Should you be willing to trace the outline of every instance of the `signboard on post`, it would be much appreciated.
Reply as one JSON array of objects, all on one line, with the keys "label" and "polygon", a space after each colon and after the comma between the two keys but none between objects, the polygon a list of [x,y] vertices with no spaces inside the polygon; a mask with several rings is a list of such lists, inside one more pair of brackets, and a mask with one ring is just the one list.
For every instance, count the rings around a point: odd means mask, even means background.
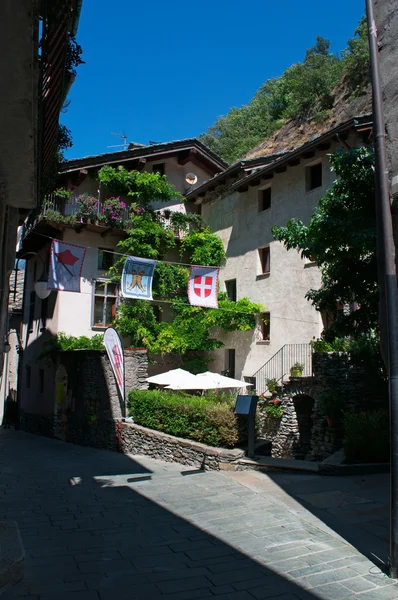
[{"label": "signboard on post", "polygon": [[238,395],[237,398],[235,407],[234,412],[236,414],[246,415],[248,418],[248,455],[251,459],[254,455],[255,445],[255,419],[258,400],[258,396],[252,395]]},{"label": "signboard on post", "polygon": [[104,344],[114,373],[118,388],[123,399],[124,411],[125,413],[125,381],[124,358],[123,347],[119,336],[115,329],[110,327],[106,329],[104,336]]}]

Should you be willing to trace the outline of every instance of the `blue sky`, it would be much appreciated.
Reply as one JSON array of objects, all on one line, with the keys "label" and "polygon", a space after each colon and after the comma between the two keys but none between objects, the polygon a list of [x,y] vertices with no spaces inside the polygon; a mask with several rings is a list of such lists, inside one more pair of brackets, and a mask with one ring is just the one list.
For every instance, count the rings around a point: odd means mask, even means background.
[{"label": "blue sky", "polygon": [[303,59],[306,49],[314,45],[317,34],[330,40],[333,53],[342,50],[364,12],[365,0],[334,0],[333,4],[317,0],[285,0],[272,3],[268,0],[241,2],[234,0],[207,0],[194,4],[180,0],[136,2],[131,0],[84,0],[77,38],[83,48],[86,64],[79,66],[77,78],[69,95],[70,106],[60,120],[72,130],[74,145],[65,155],[69,158],[114,151],[107,146],[123,143],[110,132],[126,133],[128,140],[146,144],[150,141],[161,142],[197,136],[213,124],[217,116],[228,113],[229,108],[247,103],[261,84],[270,78],[280,75],[286,67]]}]

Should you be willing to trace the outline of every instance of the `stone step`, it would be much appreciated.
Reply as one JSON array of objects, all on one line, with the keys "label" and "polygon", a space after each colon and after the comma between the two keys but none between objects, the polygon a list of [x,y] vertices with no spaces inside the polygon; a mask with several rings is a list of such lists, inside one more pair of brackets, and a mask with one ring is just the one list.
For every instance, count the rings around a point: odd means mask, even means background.
[{"label": "stone step", "polygon": [[310,472],[319,473],[319,465],[317,462],[300,460],[276,458],[265,456],[263,457],[258,457],[255,459],[251,459],[247,458],[237,461],[238,469],[239,471],[239,467],[243,469],[248,468],[267,471],[285,470],[292,471]]},{"label": "stone step", "polygon": [[23,578],[23,569],[25,552],[17,523],[14,521],[0,521],[0,595]]}]

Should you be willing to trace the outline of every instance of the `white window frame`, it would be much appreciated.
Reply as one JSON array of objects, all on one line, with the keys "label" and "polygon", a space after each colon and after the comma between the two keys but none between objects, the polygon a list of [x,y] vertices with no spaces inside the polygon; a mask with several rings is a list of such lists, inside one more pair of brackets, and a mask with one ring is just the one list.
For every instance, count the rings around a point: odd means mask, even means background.
[{"label": "white window frame", "polygon": [[[116,284],[108,279],[101,278],[97,278],[92,280],[92,292],[91,315],[91,327],[94,329],[105,329],[111,325],[106,325],[105,315],[106,317],[106,302],[107,298],[115,298],[115,307],[117,308],[119,301],[119,290]],[[103,299],[103,319],[104,325],[100,325],[95,323],[95,301],[96,297]],[[95,293],[97,284],[104,283],[105,284],[104,295]],[[116,285],[116,294],[107,294],[108,284]]]}]

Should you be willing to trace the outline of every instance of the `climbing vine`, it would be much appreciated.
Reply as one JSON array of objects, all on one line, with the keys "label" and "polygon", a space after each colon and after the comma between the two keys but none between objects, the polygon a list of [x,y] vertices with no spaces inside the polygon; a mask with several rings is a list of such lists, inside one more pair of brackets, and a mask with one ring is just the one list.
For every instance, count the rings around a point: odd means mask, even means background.
[{"label": "climbing vine", "polygon": [[[232,303],[225,293],[219,293],[219,309],[209,309],[191,306],[188,301],[187,290],[189,271],[188,264],[222,266],[227,258],[221,239],[207,228],[199,215],[174,212],[168,209],[157,212],[150,207],[153,200],[167,201],[174,199],[181,203],[182,198],[163,176],[151,173],[130,172],[123,168],[103,167],[99,173],[99,179],[111,192],[133,198],[135,205],[126,238],[118,244],[118,250],[124,255],[130,255],[162,261],[172,253],[173,261],[181,260],[181,264],[157,262],[153,284],[153,302],[128,299],[122,299],[117,311],[115,325],[121,335],[127,338],[132,346],[145,346],[151,354],[173,353],[180,356],[181,362],[188,361],[190,368],[203,370],[206,363],[202,353],[222,347],[223,343],[218,337],[217,332],[248,331],[256,326],[256,315],[262,311],[261,305],[252,303],[246,297]],[[120,281],[125,256],[121,256],[109,273],[115,281]],[[182,234],[181,240],[175,232]]]}]

